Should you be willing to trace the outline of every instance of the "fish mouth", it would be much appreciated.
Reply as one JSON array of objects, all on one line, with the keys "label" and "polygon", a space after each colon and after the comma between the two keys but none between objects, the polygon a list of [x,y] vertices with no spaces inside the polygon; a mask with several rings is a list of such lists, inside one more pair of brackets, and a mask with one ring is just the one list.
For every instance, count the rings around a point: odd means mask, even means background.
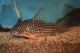
[{"label": "fish mouth", "polygon": [[20,34],[16,31],[11,31],[10,34],[11,34],[13,38],[20,38],[31,39]]}]

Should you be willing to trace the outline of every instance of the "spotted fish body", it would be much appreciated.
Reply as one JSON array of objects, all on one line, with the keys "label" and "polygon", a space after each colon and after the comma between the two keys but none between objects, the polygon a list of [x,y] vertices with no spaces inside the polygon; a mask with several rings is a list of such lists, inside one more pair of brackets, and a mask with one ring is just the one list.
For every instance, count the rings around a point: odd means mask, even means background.
[{"label": "spotted fish body", "polygon": [[69,27],[75,26],[79,24],[80,24],[80,9],[76,9],[78,10],[75,10],[71,12],[61,19],[56,23],[55,24],[46,22],[42,20],[36,19],[32,18],[34,19],[29,19],[19,23],[13,27],[12,31],[11,29],[11,34],[13,35],[17,35],[31,38],[36,36],[40,36],[44,35],[42,36],[47,35],[51,35],[61,32],[66,32],[64,31],[68,30]]},{"label": "spotted fish body", "polygon": [[29,19],[30,20],[26,20],[14,26],[12,30],[11,29],[11,34],[14,35],[16,35],[30,38],[32,37],[39,36],[50,35],[54,34],[54,33],[55,30],[53,26],[55,25],[51,23],[47,23],[41,20]]}]

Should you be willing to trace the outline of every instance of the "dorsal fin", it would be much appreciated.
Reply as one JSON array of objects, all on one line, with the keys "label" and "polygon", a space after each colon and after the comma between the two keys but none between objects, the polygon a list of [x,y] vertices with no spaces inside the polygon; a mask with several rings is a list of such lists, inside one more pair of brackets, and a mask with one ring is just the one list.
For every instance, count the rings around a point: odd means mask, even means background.
[{"label": "dorsal fin", "polygon": [[40,8],[36,14],[32,19],[40,20],[45,21],[47,20],[45,20],[46,18],[43,11],[44,11],[43,8]]},{"label": "dorsal fin", "polygon": [[22,18],[21,13],[20,13],[17,5],[15,1],[13,0],[14,7],[14,11],[15,11],[18,17],[18,22],[16,23],[22,22]]}]

